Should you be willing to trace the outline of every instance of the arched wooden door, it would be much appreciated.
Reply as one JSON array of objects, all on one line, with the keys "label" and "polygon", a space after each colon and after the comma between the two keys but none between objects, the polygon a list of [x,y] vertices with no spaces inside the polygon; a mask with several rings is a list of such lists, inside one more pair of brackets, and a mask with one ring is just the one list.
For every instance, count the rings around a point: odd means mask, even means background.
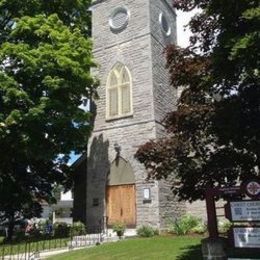
[{"label": "arched wooden door", "polygon": [[131,166],[128,162],[121,158],[116,160],[118,161],[113,162],[111,166],[110,172],[108,176],[107,188],[106,193],[106,212],[107,216],[108,226],[112,226],[116,223],[123,223],[129,227],[136,227],[136,195],[134,175]]},{"label": "arched wooden door", "polygon": [[129,227],[134,227],[136,223],[135,190],[135,185],[121,185],[117,186],[108,186],[107,189],[107,207],[108,225],[111,226],[116,223],[120,222],[125,224]]}]

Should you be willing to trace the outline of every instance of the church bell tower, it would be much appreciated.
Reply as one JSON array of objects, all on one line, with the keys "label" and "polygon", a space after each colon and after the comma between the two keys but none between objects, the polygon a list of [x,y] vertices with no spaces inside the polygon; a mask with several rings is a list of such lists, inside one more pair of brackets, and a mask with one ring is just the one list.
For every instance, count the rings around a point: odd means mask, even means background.
[{"label": "church bell tower", "polygon": [[95,0],[91,6],[92,16],[93,52],[98,66],[95,73],[100,81],[99,98],[96,102],[96,115],[94,129],[89,144],[87,164],[86,210],[85,215],[87,226],[98,225],[98,221],[105,218],[105,225],[109,227],[118,222],[124,222],[127,226],[132,227],[143,225],[151,225],[161,229],[169,219],[177,217],[183,211],[182,204],[178,203],[171,193],[170,184],[166,181],[147,180],[147,173],[143,165],[133,158],[139,146],[152,139],[163,137],[165,133],[161,124],[162,120],[168,112],[175,109],[177,96],[176,91],[170,86],[164,51],[167,44],[176,43],[176,15],[172,5],[172,0]]}]

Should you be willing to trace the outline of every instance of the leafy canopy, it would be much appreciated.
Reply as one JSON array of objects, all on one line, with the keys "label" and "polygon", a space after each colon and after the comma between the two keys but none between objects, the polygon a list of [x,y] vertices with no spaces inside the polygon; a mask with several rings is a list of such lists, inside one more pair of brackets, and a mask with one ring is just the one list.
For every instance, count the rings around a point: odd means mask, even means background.
[{"label": "leafy canopy", "polygon": [[190,46],[185,49],[170,45],[167,50],[168,67],[170,72],[173,87],[185,86],[176,110],[169,114],[163,122],[169,134],[167,138],[156,141],[151,141],[140,147],[136,155],[149,171],[149,176],[153,178],[168,178],[173,172],[176,177],[172,184],[173,192],[182,199],[191,201],[204,198],[204,194],[207,187],[233,185],[252,177],[259,176],[260,158],[260,87],[259,82],[260,14],[259,1],[249,0],[175,0],[173,4],[177,8],[187,12],[197,7],[201,12],[194,16],[189,25],[193,34],[190,40]]},{"label": "leafy canopy", "polygon": [[8,0],[0,0],[0,7],[0,137],[1,158],[0,163],[0,208],[3,213],[3,218],[11,218],[17,213],[22,213],[31,208],[38,209],[33,212],[29,210],[30,215],[39,214],[39,202],[44,199],[50,201],[52,197],[52,191],[53,185],[63,183],[67,178],[69,171],[68,163],[70,151],[83,152],[86,148],[87,141],[91,131],[90,114],[79,107],[83,102],[83,98],[91,98],[95,93],[96,83],[90,73],[90,69],[95,66],[92,55],[92,44],[89,38],[89,31],[90,19],[88,11],[90,1],[82,0],[52,0],[48,1],[32,0],[20,1]]}]

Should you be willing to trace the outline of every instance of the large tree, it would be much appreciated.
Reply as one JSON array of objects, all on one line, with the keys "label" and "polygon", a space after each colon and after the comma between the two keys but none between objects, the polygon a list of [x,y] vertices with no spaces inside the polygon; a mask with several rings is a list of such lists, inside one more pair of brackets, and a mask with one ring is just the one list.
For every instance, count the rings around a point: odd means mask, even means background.
[{"label": "large tree", "polygon": [[173,46],[169,46],[167,50],[167,59],[173,87],[183,86],[184,90],[178,103],[177,110],[169,114],[163,122],[168,132],[168,137],[157,141],[151,141],[140,147],[136,155],[149,171],[149,176],[153,178],[166,178],[173,173],[177,176],[172,186],[173,192],[182,199],[191,201],[204,198],[206,187],[233,185],[252,177],[259,176],[260,158],[260,87],[259,83],[260,23],[260,12],[259,1],[249,0],[177,0],[172,3],[176,8],[186,12],[198,7],[200,12],[193,17],[189,25],[193,34],[190,40],[190,46],[184,49]]},{"label": "large tree", "polygon": [[90,19],[88,9],[91,0],[50,0],[46,1],[36,0],[17,1],[11,0],[0,0],[0,130],[0,149],[1,153],[0,168],[0,218],[9,220],[9,237],[11,238],[15,217],[23,215],[28,217],[40,214],[40,200],[51,201],[53,197],[52,191],[54,184],[62,184],[70,173],[67,165],[71,151],[84,152],[91,129],[90,119],[91,115],[80,108],[85,98],[91,98],[95,93],[96,84],[90,73],[91,67],[95,66],[92,56],[92,44],[89,38],[90,28]]}]

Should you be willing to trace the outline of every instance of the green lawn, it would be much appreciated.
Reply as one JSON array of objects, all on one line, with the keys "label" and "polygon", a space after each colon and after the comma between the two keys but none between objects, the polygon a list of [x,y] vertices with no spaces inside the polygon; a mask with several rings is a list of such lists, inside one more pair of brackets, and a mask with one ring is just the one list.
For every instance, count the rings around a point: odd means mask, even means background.
[{"label": "green lawn", "polygon": [[127,260],[127,259],[136,260],[153,259],[160,260],[158,259],[168,260],[197,260],[202,259],[200,251],[200,244],[201,238],[197,237],[153,237],[155,238],[133,239],[125,240],[113,243],[106,244],[102,245],[92,248],[81,250],[77,250],[73,252],[56,256],[48,259],[51,260],[62,260],[60,259],[69,260],[85,260],[89,259],[94,260],[118,260],[122,259]]}]

